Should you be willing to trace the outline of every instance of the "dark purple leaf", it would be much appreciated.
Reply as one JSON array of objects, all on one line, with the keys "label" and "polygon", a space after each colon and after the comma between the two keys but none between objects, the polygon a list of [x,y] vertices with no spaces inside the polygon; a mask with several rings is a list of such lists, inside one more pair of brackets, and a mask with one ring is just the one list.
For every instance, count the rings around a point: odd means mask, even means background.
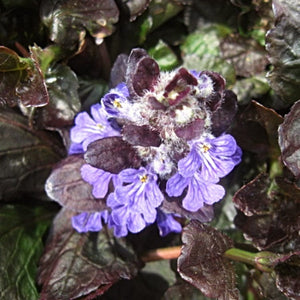
[{"label": "dark purple leaf", "polygon": [[193,286],[185,282],[180,282],[168,288],[164,295],[163,300],[188,300],[193,299],[202,300],[206,300],[207,298],[197,289]]},{"label": "dark purple leaf", "polygon": [[134,91],[140,96],[142,96],[146,90],[153,90],[153,87],[156,83],[160,73],[158,64],[153,59],[149,57],[145,57],[140,60],[132,77],[132,83]]},{"label": "dark purple leaf", "polygon": [[300,177],[300,167],[299,163],[300,153],[300,99],[292,107],[290,112],[284,117],[284,121],[279,128],[279,144],[282,154],[282,159],[284,163],[294,175],[298,178]]},{"label": "dark purple leaf", "polygon": [[39,107],[44,106],[50,101],[45,83],[37,58],[34,53],[31,53],[31,58],[21,58],[12,50],[2,46],[0,46],[0,104],[6,104],[10,106],[16,106],[19,102],[26,107]]},{"label": "dark purple leaf", "polygon": [[142,96],[146,90],[152,90],[159,76],[160,71],[157,63],[153,59],[149,57],[147,53],[144,49],[137,48],[132,50],[129,56],[128,61],[128,65],[126,73],[126,82],[130,93],[132,97],[138,96]]},{"label": "dark purple leaf", "polygon": [[109,35],[114,31],[113,25],[119,20],[119,10],[114,0],[71,0],[59,1],[43,0],[41,6],[41,14],[43,22],[48,28],[50,32],[49,36],[52,41],[72,51],[76,50],[82,41],[87,31],[95,38],[100,40]]},{"label": "dark purple leaf", "polygon": [[205,225],[197,221],[191,221],[191,223],[184,228],[182,236],[183,245],[180,257],[178,259],[178,271],[182,277],[184,279],[199,289],[205,296],[221,299],[239,299],[239,294],[236,288],[235,273],[234,269],[230,261],[222,256],[226,250],[233,247],[233,242],[225,235],[213,228]]},{"label": "dark purple leaf", "polygon": [[135,149],[131,145],[124,141],[123,141],[121,137],[108,137],[91,143],[88,147],[84,157],[87,163],[95,167],[103,170],[108,172],[118,174],[122,170],[126,168],[138,168],[141,164],[141,160],[138,155]]},{"label": "dark purple leaf", "polygon": [[194,139],[198,137],[203,133],[204,129],[204,120],[200,119],[197,119],[182,127],[175,128],[175,132],[177,136],[188,141],[189,140]]},{"label": "dark purple leaf", "polygon": [[275,0],[273,3],[273,10],[275,17],[275,26],[266,34],[266,48],[268,52],[270,61],[274,68],[266,75],[272,88],[281,98],[281,103],[278,103],[276,108],[280,108],[287,107],[300,98],[300,91],[299,87],[300,83],[300,55],[298,42],[300,37],[300,15],[299,2],[296,0],[291,1],[287,0]]},{"label": "dark purple leaf", "polygon": [[220,105],[212,114],[211,116],[212,124],[212,130],[213,134],[217,136],[224,132],[232,125],[233,121],[238,109],[237,102],[237,98],[235,94],[231,91],[229,90],[225,90],[224,92],[224,96]]},{"label": "dark purple leaf", "polygon": [[147,147],[154,146],[152,147],[157,147],[161,144],[161,140],[159,136],[159,132],[151,130],[147,125],[139,126],[131,124],[127,124],[122,127],[122,135],[123,139],[132,145],[139,146]]},{"label": "dark purple leaf", "polygon": [[168,213],[177,214],[183,217],[188,219],[197,220],[204,223],[209,222],[213,219],[214,215],[214,211],[213,206],[206,205],[197,211],[195,212],[191,212],[186,210],[179,204],[177,200],[175,201],[171,201],[165,200],[160,207],[160,208],[163,212]]},{"label": "dark purple leaf", "polygon": [[275,278],[274,273],[258,272],[253,272],[249,275],[251,279],[249,289],[254,295],[254,299],[287,300],[287,298],[280,292],[276,286]]},{"label": "dark purple leaf", "polygon": [[212,112],[218,109],[220,106],[222,102],[224,96],[224,92],[226,83],[225,79],[218,73],[210,71],[204,71],[200,73],[208,76],[212,79],[213,83],[214,92],[212,94],[207,100],[207,104],[211,110]]},{"label": "dark purple leaf", "polygon": [[[173,78],[167,85],[165,88],[164,97],[168,99],[167,100],[170,105],[175,105],[179,103],[190,91],[192,89],[188,86],[196,86],[198,82],[196,78],[189,72],[184,68],[180,68],[177,72]],[[169,94],[172,92],[176,92],[177,96],[174,100],[171,96],[169,99]]]},{"label": "dark purple leaf", "polygon": [[40,197],[44,195],[44,184],[51,171],[52,166],[65,154],[60,141],[53,136],[44,131],[38,131],[28,125],[28,119],[10,110],[0,109],[0,163],[1,167],[0,176],[0,199],[6,199],[23,197],[25,193],[31,197]]},{"label": "dark purple leaf", "polygon": [[276,284],[279,290],[283,293],[290,299],[296,299],[294,300],[300,299],[300,280],[299,282],[300,274],[300,258],[299,254],[291,257],[283,263],[276,266]]},{"label": "dark purple leaf", "polygon": [[115,61],[111,70],[110,79],[110,84],[109,84],[111,88],[116,87],[119,83],[124,82],[125,82],[126,78],[126,69],[127,67],[128,55],[124,54],[120,54]]},{"label": "dark purple leaf", "polygon": [[245,150],[258,154],[260,159],[264,159],[269,156],[272,159],[277,161],[280,155],[280,151],[278,145],[278,127],[283,121],[282,117],[273,110],[274,109],[267,108],[255,101],[252,101],[243,111],[239,112],[236,118],[236,124],[233,129],[233,133],[239,145]]},{"label": "dark purple leaf", "polygon": [[40,299],[44,300],[49,299],[72,299],[92,294],[101,295],[112,285],[116,282],[122,279],[130,279],[137,274],[137,259],[133,251],[126,243],[124,239],[115,239],[113,233],[104,229],[98,233],[81,234],[75,231],[71,225],[71,218],[73,214],[70,210],[63,209],[58,215],[54,221],[50,236],[45,248],[44,253],[40,261],[39,270],[38,282],[42,287]]},{"label": "dark purple leaf", "polygon": [[237,76],[250,77],[260,73],[264,71],[268,63],[267,57],[266,56],[265,49],[257,43],[252,39],[248,39],[244,38],[239,35],[229,35],[222,40],[220,47],[222,53],[222,57],[231,64],[233,65]]},{"label": "dark purple leaf", "polygon": [[235,27],[237,26],[237,16],[242,12],[234,5],[235,1],[231,1],[215,0],[216,1],[205,0],[197,1],[186,0],[181,2],[191,4],[187,6],[184,20],[188,27],[190,32],[199,29],[204,22],[210,23],[221,24],[228,24]]},{"label": "dark purple leaf", "polygon": [[[212,114],[216,113],[215,120],[215,127],[216,127],[215,131],[217,132],[221,129],[227,125],[227,118],[231,118],[235,113],[235,112],[230,113],[231,109],[236,110],[235,106],[234,101],[236,101],[235,97],[232,92],[225,92],[225,88],[226,82],[224,78],[218,73],[210,71],[204,71],[200,74],[205,74],[211,78],[213,82],[213,86],[214,90],[212,94],[205,99],[207,107],[212,111]],[[222,105],[225,110],[228,117],[224,119],[224,121],[219,120],[219,114],[218,110],[222,108]],[[230,110],[227,113],[226,108]],[[201,102],[204,99],[200,99]]]},{"label": "dark purple leaf", "polygon": [[77,90],[79,86],[78,82],[77,77],[73,71],[67,66],[63,65],[59,65],[50,70],[46,75],[46,81],[50,99],[48,106],[42,108],[37,111],[37,122],[43,127],[52,129],[56,128],[60,128],[72,125],[75,115],[79,112],[81,105]]},{"label": "dark purple leaf", "polygon": [[258,175],[255,179],[243,186],[233,197],[233,201],[236,207],[240,210],[247,216],[251,216],[255,214],[262,215],[268,213],[270,209],[270,205],[272,200],[268,197],[268,189],[271,181],[268,174],[263,173]]},{"label": "dark purple leaf", "polygon": [[82,179],[80,170],[85,161],[80,155],[74,155],[66,158],[56,165],[46,182],[45,188],[48,196],[53,200],[57,201],[62,206],[75,211],[84,211],[88,212],[93,211],[101,211],[106,209],[106,203],[101,199],[96,199],[92,194],[92,186]]},{"label": "dark purple leaf", "polygon": [[281,243],[286,243],[294,241],[298,238],[298,233],[300,229],[299,217],[300,201],[300,189],[293,183],[285,179],[279,177],[276,181],[277,185],[269,179],[269,176],[265,174],[260,174],[252,181],[238,191],[234,197],[234,204],[243,212],[238,212],[235,221],[236,226],[243,231],[245,238],[252,241],[253,245],[259,249],[267,249],[273,246],[277,246]]}]

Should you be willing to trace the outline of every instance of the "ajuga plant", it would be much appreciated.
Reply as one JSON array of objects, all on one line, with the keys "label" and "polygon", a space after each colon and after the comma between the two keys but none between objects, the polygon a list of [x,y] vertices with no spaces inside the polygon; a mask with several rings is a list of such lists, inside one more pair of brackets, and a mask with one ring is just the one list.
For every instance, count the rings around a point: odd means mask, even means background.
[{"label": "ajuga plant", "polygon": [[156,222],[161,235],[181,231],[181,225],[175,218],[184,218],[187,214],[173,211],[164,202],[176,202],[183,212],[200,213],[200,221],[212,218],[212,205],[222,199],[226,192],[223,186],[219,184],[220,179],[229,174],[240,161],[242,153],[233,136],[225,132],[236,112],[236,95],[232,92],[225,90],[225,81],[222,76],[214,72],[205,71],[201,72],[180,68],[170,72],[161,72],[157,63],[142,49],[137,48],[132,50],[128,58],[123,82],[119,83],[104,96],[99,103],[92,105],[90,113],[82,112],[75,117],[75,124],[70,133],[72,143],[69,151],[69,155],[82,153],[85,162],[80,169],[82,179],[92,185],[92,196],[105,202],[105,207],[99,211],[83,211],[72,217],[72,225],[79,232],[100,231],[104,224],[113,229],[116,237],[121,237],[142,231],[147,226]]},{"label": "ajuga plant", "polygon": [[127,0],[44,0],[18,1],[1,1],[0,16],[0,299],[87,299],[212,299],[275,300],[300,299],[300,255],[300,190],[299,139],[300,117],[299,68],[300,10],[297,0],[250,1],[242,0]]}]

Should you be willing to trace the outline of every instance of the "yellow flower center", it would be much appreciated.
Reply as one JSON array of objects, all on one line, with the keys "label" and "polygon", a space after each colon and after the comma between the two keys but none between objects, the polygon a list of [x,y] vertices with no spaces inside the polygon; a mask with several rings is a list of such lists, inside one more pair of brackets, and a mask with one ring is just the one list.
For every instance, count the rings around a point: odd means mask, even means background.
[{"label": "yellow flower center", "polygon": [[140,180],[143,184],[144,183],[147,181],[148,177],[146,174],[142,176],[140,176]]},{"label": "yellow flower center", "polygon": [[100,130],[100,131],[105,127],[99,123],[96,124],[97,128],[101,129]]},{"label": "yellow flower center", "polygon": [[114,100],[113,103],[114,107],[118,108],[122,108],[122,106],[120,102],[116,100]]},{"label": "yellow flower center", "polygon": [[206,144],[203,144],[202,147],[202,152],[205,153],[206,153],[210,150],[211,146]]}]

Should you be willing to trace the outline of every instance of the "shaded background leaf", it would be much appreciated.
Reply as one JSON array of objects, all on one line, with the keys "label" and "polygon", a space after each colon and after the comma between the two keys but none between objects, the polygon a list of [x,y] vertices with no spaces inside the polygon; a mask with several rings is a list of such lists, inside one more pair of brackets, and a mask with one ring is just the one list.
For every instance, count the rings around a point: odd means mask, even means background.
[{"label": "shaded background leaf", "polygon": [[279,128],[279,144],[282,154],[282,158],[284,163],[294,175],[298,178],[300,177],[300,167],[299,163],[300,159],[300,99],[292,107],[289,113],[284,117],[284,121]]},{"label": "shaded background leaf", "polygon": [[60,128],[72,125],[75,115],[80,111],[81,105],[78,93],[78,88],[79,86],[76,74],[66,65],[58,64],[48,70],[45,76],[47,87],[49,93],[50,101],[48,105],[38,110],[36,116],[38,124],[44,128],[52,128],[50,129]]},{"label": "shaded background leaf", "polygon": [[219,24],[218,25],[214,24],[215,25],[207,25],[197,29],[197,31],[190,33],[180,47],[182,52],[183,66],[187,68],[187,69],[200,71],[207,70],[212,70],[221,74],[226,80],[228,85],[235,83],[236,77],[235,70],[232,64],[228,62],[223,58],[222,58],[220,45],[223,38],[224,38],[231,33],[231,29],[227,25]]},{"label": "shaded background leaf", "polygon": [[19,102],[23,105],[29,107],[37,107],[44,106],[49,102],[49,98],[43,76],[39,66],[38,60],[34,53],[31,53],[31,58],[22,58],[18,56],[16,52],[6,47],[0,46],[0,104],[6,104],[10,106],[16,106]]},{"label": "shaded background leaf", "polygon": [[56,136],[44,131],[39,131],[29,127],[27,119],[13,111],[0,109],[0,136],[1,140],[0,147],[0,163],[1,167],[0,180],[0,199],[21,198],[28,194],[31,198],[44,196],[44,184],[50,173],[52,166],[66,153],[61,147],[61,143]]},{"label": "shaded background leaf", "polygon": [[39,295],[35,282],[37,271],[37,264],[43,249],[43,238],[55,212],[43,207],[30,207],[22,205],[8,205],[0,207],[0,267],[0,299],[13,299],[20,300],[29,299],[31,300],[38,299]]},{"label": "shaded background leaf", "polygon": [[103,293],[113,284],[122,279],[130,279],[136,275],[138,268],[138,261],[133,251],[123,238],[116,239],[111,231],[103,229],[101,232],[84,234],[80,234],[73,229],[71,223],[71,216],[74,214],[69,210],[63,209],[57,216],[54,221],[50,236],[45,248],[45,250],[40,262],[39,269],[38,281],[42,286],[41,299],[70,299],[94,293],[99,295]]},{"label": "shaded background leaf", "polygon": [[281,99],[274,103],[274,109],[286,108],[300,98],[300,92],[299,88],[300,80],[300,50],[298,42],[300,37],[300,11],[299,2],[296,0],[273,0],[273,8],[275,20],[275,26],[267,33],[266,40],[266,48],[268,52],[268,56],[273,68],[267,75],[269,82],[273,90],[279,95]]},{"label": "shaded background leaf", "polygon": [[113,25],[119,20],[119,11],[114,0],[79,0],[73,1],[69,0],[63,1],[57,1],[44,0],[41,4],[41,12],[42,20],[49,30],[49,36],[52,41],[72,51],[76,51],[80,46],[85,36],[87,31],[99,42],[101,42],[103,38],[111,34],[114,30]]},{"label": "shaded background leaf", "polygon": [[239,211],[235,219],[235,225],[243,232],[246,239],[251,241],[254,246],[259,249],[267,249],[289,247],[289,243],[293,249],[299,243],[299,237],[298,232],[300,228],[299,220],[300,198],[300,190],[295,183],[286,178],[278,177],[272,181],[267,174],[259,174],[256,178],[240,189],[234,196],[234,202]]}]

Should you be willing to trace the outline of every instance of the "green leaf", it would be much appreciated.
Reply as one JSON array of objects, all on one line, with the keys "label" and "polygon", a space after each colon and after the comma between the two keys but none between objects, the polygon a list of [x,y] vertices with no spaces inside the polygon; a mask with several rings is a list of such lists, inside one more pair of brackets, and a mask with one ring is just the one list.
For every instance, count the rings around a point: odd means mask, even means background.
[{"label": "green leaf", "polygon": [[32,107],[38,107],[46,105],[49,99],[45,83],[36,56],[31,52],[31,58],[21,58],[12,50],[6,47],[0,46],[0,104],[6,104],[10,106],[14,106],[21,102],[23,106]]},{"label": "green leaf", "polygon": [[31,197],[39,197],[44,194],[44,184],[50,172],[52,167],[61,157],[63,150],[59,148],[60,142],[43,131],[38,131],[28,126],[28,122],[26,118],[12,111],[8,110],[0,109],[0,163],[1,167],[0,178],[0,200],[19,197],[20,198],[25,194],[30,194]]},{"label": "green leaf", "polygon": [[256,75],[255,77],[246,78],[236,81],[232,89],[238,96],[238,98],[239,104],[243,105],[247,104],[252,100],[263,99],[264,96],[270,91],[270,87],[265,77],[265,73],[261,73],[263,74]]},{"label": "green leaf", "polygon": [[43,247],[42,239],[50,223],[53,213],[41,207],[31,208],[19,205],[8,205],[0,208],[0,271],[0,299],[13,299],[20,300],[29,299],[31,300],[38,299],[38,292],[35,283],[37,264],[41,254]]},{"label": "green leaf", "polygon": [[225,37],[231,32],[230,28],[223,25],[210,25],[202,28],[188,35],[181,47],[183,62],[183,66],[189,69],[198,70],[196,71],[208,70],[220,73],[226,80],[228,85],[234,84],[235,80],[235,70],[232,64],[228,63],[222,56],[220,48],[221,41]]},{"label": "green leaf", "polygon": [[159,40],[155,47],[151,48],[148,52],[158,64],[161,70],[163,71],[167,70],[171,70],[178,66],[179,62],[176,55],[175,54],[168,45],[161,40]]},{"label": "green leaf", "polygon": [[74,212],[64,209],[57,216],[54,221],[50,236],[40,263],[39,269],[38,282],[43,285],[41,295],[41,300],[54,299],[67,300],[90,294],[99,295],[103,294],[109,287],[121,279],[130,279],[136,275],[138,262],[135,254],[124,238],[116,239],[112,232],[103,227],[102,231],[83,234],[79,233],[72,228],[71,221]]},{"label": "green leaf", "polygon": [[147,13],[144,14],[141,22],[139,26],[136,27],[140,29],[139,36],[139,42],[142,43],[146,40],[148,34],[176,15],[182,10],[182,6],[172,1],[166,1],[154,0],[150,2],[150,4]]}]

